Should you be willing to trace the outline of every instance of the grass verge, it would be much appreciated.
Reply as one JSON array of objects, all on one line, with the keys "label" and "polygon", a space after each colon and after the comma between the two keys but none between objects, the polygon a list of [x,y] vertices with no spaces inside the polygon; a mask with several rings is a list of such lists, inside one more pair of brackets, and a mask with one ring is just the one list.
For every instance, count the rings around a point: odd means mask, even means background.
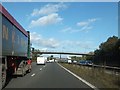
[{"label": "grass verge", "polygon": [[116,74],[118,75],[114,74],[109,74],[104,72],[104,69],[98,68],[96,68],[90,67],[77,65],[73,64],[61,63],[60,64],[68,69],[79,76],[95,86],[101,89],[108,89],[106,88],[113,90],[117,89],[120,90],[120,73]]}]

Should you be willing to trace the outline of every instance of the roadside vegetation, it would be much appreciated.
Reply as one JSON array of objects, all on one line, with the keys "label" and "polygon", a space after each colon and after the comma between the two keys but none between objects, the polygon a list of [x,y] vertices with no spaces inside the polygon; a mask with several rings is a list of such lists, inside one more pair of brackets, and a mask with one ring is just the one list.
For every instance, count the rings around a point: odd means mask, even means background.
[{"label": "roadside vegetation", "polygon": [[94,53],[94,59],[93,57],[94,61],[95,64],[103,65],[107,66],[105,65],[109,66],[120,67],[120,57],[119,59],[120,53],[120,39],[117,38],[119,37],[114,36],[113,37],[109,37],[106,41],[107,42],[103,42],[99,45],[99,49],[95,50]]},{"label": "roadside vegetation", "polygon": [[[70,70],[76,74],[81,77],[95,86],[99,88],[110,88],[114,90],[116,88],[120,90],[120,71],[118,72],[114,71],[116,70],[110,71],[109,73],[105,73],[108,71],[104,68],[100,68],[90,67],[79,65],[63,63],[61,63],[62,65]],[[117,67],[120,68],[120,62],[119,58],[120,54],[120,39],[118,37],[114,36],[111,37],[110,37],[104,42],[103,42],[99,45],[99,49],[97,49],[93,52],[90,52],[91,56],[87,56],[77,57],[74,56],[70,59],[74,60],[77,60],[79,63],[79,60],[90,60],[94,63],[92,64],[103,66]]]},{"label": "roadside vegetation", "polygon": [[84,79],[98,88],[102,89],[106,89],[104,90],[108,89],[113,90],[117,89],[119,90],[120,86],[120,73],[114,73],[114,70],[113,73],[109,74],[111,73],[106,73],[104,69],[102,68],[96,68],[84,66],[72,64],[62,63],[60,63],[60,64],[68,69],[79,76]]},{"label": "roadside vegetation", "polygon": [[89,52],[88,54],[92,56],[84,56],[84,55],[81,57],[72,56],[71,59],[74,60],[78,60],[76,61],[83,60],[91,60],[94,64],[99,65],[109,66],[116,67],[120,67],[120,59],[119,61],[120,57],[119,59],[120,53],[120,39],[118,37],[114,36],[111,37],[110,37],[104,42],[103,42],[100,44],[98,49],[94,50],[94,52]]}]

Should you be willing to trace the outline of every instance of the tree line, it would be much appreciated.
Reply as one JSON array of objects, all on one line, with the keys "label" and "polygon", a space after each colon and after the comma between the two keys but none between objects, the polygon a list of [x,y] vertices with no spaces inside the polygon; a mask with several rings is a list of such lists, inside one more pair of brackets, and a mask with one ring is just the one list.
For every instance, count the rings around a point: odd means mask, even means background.
[{"label": "tree line", "polygon": [[99,45],[99,49],[98,49],[94,51],[94,55],[93,59],[95,64],[104,65],[111,66],[115,66],[120,67],[120,39],[117,38],[119,37],[113,36],[111,37],[109,37],[106,42],[103,42]]},{"label": "tree line", "polygon": [[113,66],[120,67],[120,39],[117,38],[119,37],[114,36],[110,37],[104,42],[103,42],[99,45],[99,49],[97,49],[93,52],[91,52],[87,53],[94,56],[86,56],[88,55],[80,57],[72,56],[71,59],[75,60],[79,60],[77,61],[82,60],[89,60],[93,61],[94,64],[101,65]]}]

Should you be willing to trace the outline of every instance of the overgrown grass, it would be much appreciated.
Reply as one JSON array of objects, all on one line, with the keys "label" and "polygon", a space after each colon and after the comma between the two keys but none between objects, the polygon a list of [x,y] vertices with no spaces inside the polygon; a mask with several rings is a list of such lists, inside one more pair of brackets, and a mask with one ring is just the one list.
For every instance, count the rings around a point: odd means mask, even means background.
[{"label": "overgrown grass", "polygon": [[120,88],[120,72],[119,75],[105,73],[104,70],[104,69],[97,68],[91,67],[82,66],[70,64],[64,63],[62,63],[60,64],[73,72],[79,76],[95,86],[99,88],[103,88],[101,89],[106,88],[110,88],[114,90],[115,88],[118,89]]}]

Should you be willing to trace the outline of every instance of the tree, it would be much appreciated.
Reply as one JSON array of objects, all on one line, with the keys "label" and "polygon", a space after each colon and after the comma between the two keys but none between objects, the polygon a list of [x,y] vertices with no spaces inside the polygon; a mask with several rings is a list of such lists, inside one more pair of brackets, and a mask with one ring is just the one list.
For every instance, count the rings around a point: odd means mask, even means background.
[{"label": "tree", "polygon": [[38,49],[34,49],[33,47],[32,53],[33,51],[32,56],[32,60],[35,60],[33,61],[37,60],[37,56],[38,57],[42,54],[33,53],[36,52],[40,52],[40,50]]},{"label": "tree", "polygon": [[[86,55],[86,60],[93,60],[93,56],[92,55],[94,55],[94,52],[90,52],[88,53],[89,55],[87,57]],[[90,54],[91,56],[89,56]]]},{"label": "tree", "polygon": [[99,49],[95,50],[94,53],[95,53],[94,60],[96,64],[100,64],[104,65],[102,64],[109,65],[114,65],[112,66],[117,65],[117,61],[118,62],[116,58],[117,57],[119,56],[118,53],[119,52],[118,49],[120,45],[120,40],[119,42],[118,37],[114,36],[113,37],[109,37],[106,42],[103,42],[99,45]]}]

